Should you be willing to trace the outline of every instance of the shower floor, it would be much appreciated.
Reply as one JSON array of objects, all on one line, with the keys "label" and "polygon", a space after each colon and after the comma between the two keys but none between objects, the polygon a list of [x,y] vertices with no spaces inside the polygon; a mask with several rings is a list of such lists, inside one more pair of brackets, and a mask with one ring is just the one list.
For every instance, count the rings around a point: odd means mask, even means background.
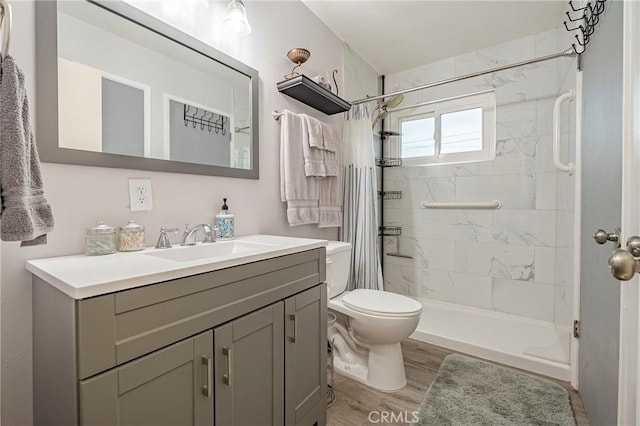
[{"label": "shower floor", "polygon": [[570,336],[568,331],[562,335],[558,333],[554,324],[507,314],[420,298],[416,298],[423,306],[423,312],[417,329],[410,337],[414,339],[526,370],[566,381],[570,380],[569,351]]}]

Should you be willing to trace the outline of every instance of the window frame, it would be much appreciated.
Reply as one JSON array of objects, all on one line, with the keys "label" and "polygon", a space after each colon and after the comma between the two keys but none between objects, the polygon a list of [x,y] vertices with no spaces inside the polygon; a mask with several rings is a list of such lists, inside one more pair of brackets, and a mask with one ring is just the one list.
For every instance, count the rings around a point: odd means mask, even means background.
[{"label": "window frame", "polygon": [[[402,135],[397,138],[395,149],[398,158],[402,158],[403,164],[407,166],[426,166],[430,165],[488,161],[495,159],[496,135],[496,102],[495,91],[491,90],[467,95],[458,96],[440,100],[427,102],[405,107],[397,108],[390,112],[389,116],[390,130],[396,132],[400,132],[401,123],[414,117],[423,118],[435,117],[434,130],[435,152],[434,156],[429,156],[405,158],[402,157]],[[478,108],[482,108],[482,150],[465,152],[449,153],[445,154],[441,153],[441,116],[448,113],[465,111]]]}]

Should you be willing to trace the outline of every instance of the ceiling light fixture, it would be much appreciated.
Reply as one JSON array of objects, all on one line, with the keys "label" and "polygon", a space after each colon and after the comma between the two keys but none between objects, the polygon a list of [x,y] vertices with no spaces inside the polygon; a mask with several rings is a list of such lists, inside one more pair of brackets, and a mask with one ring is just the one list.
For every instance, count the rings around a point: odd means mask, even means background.
[{"label": "ceiling light fixture", "polygon": [[248,21],[246,9],[242,0],[231,0],[227,7],[225,17],[223,23],[225,29],[234,35],[244,36],[249,34],[251,31],[251,27]]}]

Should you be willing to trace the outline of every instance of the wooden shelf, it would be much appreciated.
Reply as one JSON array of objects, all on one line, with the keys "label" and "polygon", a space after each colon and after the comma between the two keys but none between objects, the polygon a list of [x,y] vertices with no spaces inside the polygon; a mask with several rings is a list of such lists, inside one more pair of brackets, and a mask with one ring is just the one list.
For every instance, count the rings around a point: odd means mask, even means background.
[{"label": "wooden shelf", "polygon": [[304,75],[302,75],[286,80],[277,83],[278,91],[287,95],[320,111],[328,115],[344,112],[348,111],[351,107],[350,103],[341,98],[322,87]]}]

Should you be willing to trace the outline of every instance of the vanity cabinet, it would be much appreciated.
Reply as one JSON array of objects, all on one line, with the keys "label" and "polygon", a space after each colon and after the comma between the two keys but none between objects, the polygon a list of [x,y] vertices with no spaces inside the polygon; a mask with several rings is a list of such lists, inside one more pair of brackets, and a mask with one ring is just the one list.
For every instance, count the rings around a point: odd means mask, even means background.
[{"label": "vanity cabinet", "polygon": [[144,424],[160,426],[191,425],[213,425],[213,388],[209,371],[212,367],[213,335],[212,331],[207,331],[120,367],[113,369],[108,372],[80,382],[79,391],[80,425],[140,425]]},{"label": "vanity cabinet", "polygon": [[326,421],[326,316],[325,251],[325,247],[79,300],[70,297],[38,277],[34,277],[34,423],[38,425],[56,424],[75,425],[252,425],[324,425]]}]

